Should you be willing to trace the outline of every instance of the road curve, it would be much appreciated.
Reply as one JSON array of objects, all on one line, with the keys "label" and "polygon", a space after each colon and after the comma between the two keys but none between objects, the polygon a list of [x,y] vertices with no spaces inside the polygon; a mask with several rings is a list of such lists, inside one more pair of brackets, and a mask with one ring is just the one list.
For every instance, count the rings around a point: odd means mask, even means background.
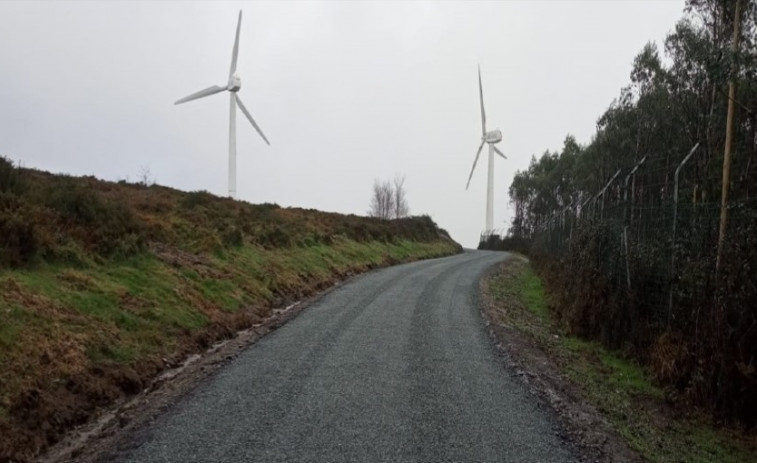
[{"label": "road curve", "polygon": [[505,368],[486,332],[477,307],[478,281],[487,268],[506,257],[504,253],[469,251],[457,256],[412,263],[375,271],[355,279],[324,296],[292,321],[255,344],[138,433],[124,451],[108,460],[127,462],[566,462],[577,460],[557,434],[555,421]]}]

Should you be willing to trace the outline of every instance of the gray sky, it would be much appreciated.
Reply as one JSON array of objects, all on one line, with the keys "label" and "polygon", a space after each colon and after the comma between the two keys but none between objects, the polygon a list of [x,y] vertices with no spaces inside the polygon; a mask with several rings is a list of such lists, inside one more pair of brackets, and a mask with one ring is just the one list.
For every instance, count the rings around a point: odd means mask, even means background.
[{"label": "gray sky", "polygon": [[495,228],[505,228],[512,215],[507,190],[515,171],[526,168],[532,155],[559,148],[569,132],[581,143],[589,142],[597,119],[628,82],[633,58],[648,40],[660,43],[682,15],[683,1],[552,1],[538,2],[146,2],[0,2],[0,153],[27,166],[49,171],[135,181],[144,165],[161,184],[185,190],[204,189],[221,196],[227,193],[228,121],[227,92],[178,106],[172,102],[203,87],[226,84],[238,10],[243,10],[238,71],[243,81],[239,95],[272,143],[268,148],[241,114],[237,114],[238,198],[255,203],[265,202],[346,213],[366,214],[373,181],[404,173],[411,214],[428,214],[464,245],[475,246],[485,218],[486,163],[484,151],[468,191],[464,188],[481,135],[476,66],[481,63],[488,129],[501,128],[504,138],[498,146],[510,160],[495,159]]}]

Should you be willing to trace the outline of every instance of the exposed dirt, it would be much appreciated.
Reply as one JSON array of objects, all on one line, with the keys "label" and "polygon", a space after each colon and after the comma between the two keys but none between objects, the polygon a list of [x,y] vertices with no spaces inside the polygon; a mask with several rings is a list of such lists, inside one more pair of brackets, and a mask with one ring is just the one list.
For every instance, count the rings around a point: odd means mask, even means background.
[{"label": "exposed dirt", "polygon": [[[145,425],[203,380],[234,358],[243,350],[296,316],[316,299],[326,294],[341,283],[335,282],[330,288],[313,297],[273,310],[271,315],[263,321],[236,333],[234,337],[213,344],[203,352],[189,355],[178,353],[172,358],[163,359],[164,365],[155,365],[155,372],[165,370],[143,388],[138,375],[126,376],[121,379],[134,387],[133,395],[103,409],[97,419],[89,421],[68,433],[65,437],[47,450],[37,461],[45,463],[82,462],[100,462],[110,451],[117,449],[130,432]],[[205,333],[206,341],[217,337],[212,333]],[[65,407],[75,412],[79,403]],[[104,397],[104,404],[111,402],[112,396]],[[29,400],[38,400],[32,391]],[[86,414],[82,421],[87,420]]]},{"label": "exposed dirt", "polygon": [[493,276],[502,272],[513,272],[512,263],[520,257],[514,257],[503,265],[496,266],[480,281],[481,309],[490,334],[503,354],[507,364],[528,387],[530,391],[550,404],[557,414],[565,429],[567,436],[583,453],[583,462],[638,463],[644,461],[637,453],[630,449],[622,437],[618,436],[599,412],[581,398],[580,389],[561,373],[561,369],[555,362],[538,344],[534,338],[501,321],[503,311],[526,311],[515,298],[510,298],[504,303],[494,302],[489,289],[489,282]]}]

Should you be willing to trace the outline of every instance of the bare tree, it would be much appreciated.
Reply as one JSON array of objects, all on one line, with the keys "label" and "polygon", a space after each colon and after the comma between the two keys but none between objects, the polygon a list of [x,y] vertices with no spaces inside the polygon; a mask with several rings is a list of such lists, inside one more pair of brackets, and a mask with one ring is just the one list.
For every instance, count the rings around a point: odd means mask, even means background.
[{"label": "bare tree", "polygon": [[144,186],[151,186],[155,184],[155,181],[149,168],[149,166],[145,165],[140,168],[139,179],[138,183]]},{"label": "bare tree", "polygon": [[406,192],[404,186],[405,179],[404,175],[397,174],[392,181],[385,181],[375,180],[368,213],[370,216],[385,219],[394,219],[406,217],[409,213],[409,207],[407,201]]},{"label": "bare tree", "polygon": [[377,217],[383,219],[391,219],[393,214],[394,206],[394,193],[392,184],[388,181],[380,182],[377,178],[374,182],[372,195],[370,204],[369,215],[373,217]]},{"label": "bare tree", "polygon": [[397,174],[394,178],[393,183],[393,217],[396,219],[406,217],[409,213],[409,207],[407,203],[406,192],[404,188],[405,176]]}]

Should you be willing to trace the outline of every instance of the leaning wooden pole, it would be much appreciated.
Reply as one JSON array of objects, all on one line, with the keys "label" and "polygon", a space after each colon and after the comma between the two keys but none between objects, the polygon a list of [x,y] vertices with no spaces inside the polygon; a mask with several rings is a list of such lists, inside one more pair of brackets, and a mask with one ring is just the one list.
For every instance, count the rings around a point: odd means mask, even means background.
[{"label": "leaning wooden pole", "polygon": [[[732,156],[732,140],[734,107],[736,80],[736,69],[732,68],[729,81],[728,102],[724,155],[720,223],[716,262],[716,269],[719,273],[722,265],[722,257],[726,235],[728,215],[727,207],[730,182],[730,175]],[[740,35],[740,14],[741,0],[737,0],[735,13],[733,39],[732,42],[732,59],[735,60],[739,49]]]}]

